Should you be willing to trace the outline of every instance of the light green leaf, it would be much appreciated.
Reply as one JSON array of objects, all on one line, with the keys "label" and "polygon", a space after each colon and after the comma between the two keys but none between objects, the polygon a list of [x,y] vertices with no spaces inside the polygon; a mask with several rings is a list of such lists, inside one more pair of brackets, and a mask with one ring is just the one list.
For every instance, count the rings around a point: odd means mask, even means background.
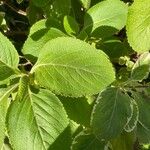
[{"label": "light green leaf", "polygon": [[1,150],[12,150],[12,148],[7,144],[3,144],[3,147],[2,145]]},{"label": "light green leaf", "polygon": [[16,86],[18,85],[13,85],[13,86],[6,88],[0,88],[0,150],[3,146],[3,142],[4,142],[6,127],[5,126],[5,121],[8,105],[9,107],[9,103],[8,98],[13,90],[18,87]]},{"label": "light green leaf", "polygon": [[135,80],[139,80],[140,81],[147,78],[149,74],[150,70],[150,53],[148,52],[146,52],[142,54],[136,62],[132,70],[131,75],[131,79]]},{"label": "light green leaf", "polygon": [[148,0],[136,0],[132,5],[129,10],[129,11],[127,19],[127,32],[128,40],[133,49],[138,52],[142,52],[150,50],[150,1]]},{"label": "light green leaf", "polygon": [[[32,149],[41,150],[47,150],[49,146],[51,146],[54,142],[67,127],[69,123],[67,117],[66,113],[63,107],[63,106],[57,97],[48,90],[44,89],[36,90],[35,89],[31,91],[28,86],[28,90],[27,88],[26,93],[27,94],[23,94],[22,99],[17,99],[11,104],[7,118],[7,125],[10,141],[12,145],[15,150],[34,150]],[[21,139],[20,137],[21,134]]]},{"label": "light green leaf", "polygon": [[92,0],[79,0],[82,5],[85,9],[88,9],[90,7],[91,1]]},{"label": "light green leaf", "polygon": [[67,36],[64,33],[57,29],[52,27],[51,29],[49,26],[48,24],[47,26],[47,22],[46,19],[44,19],[34,24],[31,28],[30,34],[29,34],[28,38],[25,43],[22,51],[25,56],[33,62],[35,62],[42,48],[48,41],[61,36]]},{"label": "light green leaf", "polygon": [[7,97],[8,98],[12,91],[14,91],[18,86],[18,84],[15,84],[6,88],[0,88],[0,101],[1,101]]},{"label": "light green leaf", "polygon": [[150,110],[150,105],[149,96],[144,94],[145,93],[141,93],[133,92],[134,99],[135,99],[138,105],[139,109],[139,123],[137,127],[137,135],[140,143],[150,143],[150,116],[149,118]]},{"label": "light green leaf", "polygon": [[45,87],[50,89],[58,94],[62,94],[71,96],[75,97],[79,97],[85,95],[91,95],[95,94],[99,92],[113,82],[115,78],[115,74],[112,65],[105,54],[101,51],[97,50],[92,46],[82,41],[72,38],[68,38],[62,37],[64,38],[59,38],[52,40],[45,45],[42,50],[37,62],[33,68],[32,67],[31,73],[34,73],[35,79],[38,84]]},{"label": "light green leaf", "polygon": [[96,136],[92,134],[87,132],[88,131],[83,131],[77,135],[74,140],[72,144],[71,150],[104,150],[105,144],[105,143],[100,140],[96,138]]},{"label": "light green leaf", "polygon": [[109,26],[114,28],[118,30],[120,30],[125,26],[126,22],[128,8],[126,4],[125,4],[119,0],[107,0],[100,2],[95,5],[88,10],[86,15],[85,16],[84,30],[86,29],[88,33],[92,32],[96,29],[102,26]]},{"label": "light green leaf", "polygon": [[125,129],[126,132],[130,132],[134,130],[138,122],[139,114],[139,109],[137,104],[135,100],[131,100],[131,106],[132,112],[130,118],[127,120],[129,120],[124,129]]},{"label": "light green leaf", "polygon": [[19,61],[19,57],[17,53],[17,52],[14,47],[8,39],[1,33],[0,34],[0,80],[3,80],[18,72],[17,69]]},{"label": "light green leaf", "polygon": [[[5,132],[6,130],[5,125],[5,121],[8,105],[8,100],[7,102],[8,98],[7,100],[8,96],[6,99],[6,97],[4,98],[0,101],[0,148],[2,148],[5,136]],[[1,93],[1,88],[0,91]]]},{"label": "light green leaf", "polygon": [[70,16],[65,16],[64,19],[63,23],[64,27],[64,28],[67,34],[68,33],[70,35],[76,35],[79,31],[79,26],[75,19]]},{"label": "light green leaf", "polygon": [[66,111],[69,118],[77,123],[82,125],[87,126],[89,127],[90,123],[90,119],[92,108],[92,106],[88,103],[86,98],[84,97],[79,98],[75,98],[67,97],[59,96],[59,98],[63,105]]},{"label": "light green leaf", "polygon": [[101,139],[106,139],[108,140],[117,137],[122,131],[127,122],[128,119],[131,115],[132,111],[130,105],[130,97],[126,94],[120,89],[113,87],[112,87],[105,90],[101,93],[97,99],[97,102],[94,107],[91,120],[91,124],[94,134]]}]

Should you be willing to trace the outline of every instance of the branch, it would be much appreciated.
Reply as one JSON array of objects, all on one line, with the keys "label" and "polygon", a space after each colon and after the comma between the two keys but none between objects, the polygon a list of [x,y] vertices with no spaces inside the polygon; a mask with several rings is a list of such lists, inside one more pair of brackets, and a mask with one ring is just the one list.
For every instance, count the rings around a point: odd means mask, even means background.
[{"label": "branch", "polygon": [[26,13],[26,12],[19,9],[15,7],[10,5],[9,3],[5,1],[1,1],[1,3],[6,5],[10,8],[15,12],[24,16],[28,15]]}]

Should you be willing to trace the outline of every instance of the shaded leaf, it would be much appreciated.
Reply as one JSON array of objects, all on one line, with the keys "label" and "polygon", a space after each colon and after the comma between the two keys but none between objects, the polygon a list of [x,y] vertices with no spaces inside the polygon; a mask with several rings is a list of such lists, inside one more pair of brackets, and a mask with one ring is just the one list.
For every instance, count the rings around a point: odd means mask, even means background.
[{"label": "shaded leaf", "polygon": [[124,128],[126,132],[130,132],[134,130],[135,129],[138,122],[139,114],[139,109],[137,104],[135,100],[130,101],[132,102],[131,105],[132,112],[128,122],[125,127],[126,128]]},{"label": "shaded leaf", "polygon": [[128,119],[131,115],[132,111],[130,105],[130,97],[126,94],[120,89],[113,87],[112,87],[105,90],[101,93],[97,99],[92,115],[91,122],[92,129],[94,133],[98,138],[102,139],[106,139],[108,140],[117,137],[122,132],[124,127],[126,124]]},{"label": "shaded leaf", "polygon": [[80,98],[76,98],[66,97],[59,96],[59,98],[63,105],[67,113],[69,118],[77,123],[85,126],[89,126],[90,124],[90,118],[91,114],[92,106],[88,104],[87,99],[84,97]]},{"label": "shaded leaf", "polygon": [[87,132],[86,134],[86,131],[83,131],[77,135],[73,141],[71,150],[104,150],[105,144],[105,143],[96,138],[96,136],[92,134]]},{"label": "shaded leaf", "polygon": [[111,142],[113,149],[114,150],[133,150],[133,146],[135,142],[136,138],[135,139],[135,134],[133,132],[129,133],[123,132],[120,136],[113,140]]},{"label": "shaded leaf", "polygon": [[144,93],[132,92],[133,95],[135,100],[136,100],[137,103],[139,108],[139,122],[137,128],[137,135],[140,143],[150,143],[150,116],[149,118],[150,110],[150,103],[149,96],[145,95]]}]

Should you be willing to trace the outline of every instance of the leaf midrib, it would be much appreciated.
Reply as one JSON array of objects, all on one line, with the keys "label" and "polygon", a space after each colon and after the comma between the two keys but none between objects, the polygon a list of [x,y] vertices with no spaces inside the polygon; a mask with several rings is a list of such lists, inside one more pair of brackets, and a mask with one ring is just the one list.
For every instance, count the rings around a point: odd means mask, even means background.
[{"label": "leaf midrib", "polygon": [[36,125],[38,129],[37,131],[41,140],[41,141],[43,145],[44,150],[47,150],[43,139],[44,139],[40,131],[41,131],[41,130],[38,125],[35,113],[33,107],[33,101],[31,95],[32,95],[30,90],[28,86],[28,93],[29,97],[32,110],[35,121]]},{"label": "leaf midrib", "polygon": [[[32,74],[38,67],[47,66],[55,66],[53,67],[57,66],[55,67],[59,66],[58,67],[70,68],[76,70],[81,70],[88,73],[97,75],[101,77],[102,77],[102,75],[98,73],[90,71],[86,69],[78,67],[66,65],[58,64],[46,63],[48,64],[41,64],[34,67],[31,72]],[[104,65],[103,67],[105,67]]]}]

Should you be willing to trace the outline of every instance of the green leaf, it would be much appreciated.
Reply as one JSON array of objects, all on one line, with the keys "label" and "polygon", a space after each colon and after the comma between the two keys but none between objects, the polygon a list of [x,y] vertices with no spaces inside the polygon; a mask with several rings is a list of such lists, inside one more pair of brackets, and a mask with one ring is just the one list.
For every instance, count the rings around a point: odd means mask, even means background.
[{"label": "green leaf", "polygon": [[18,84],[15,84],[6,88],[0,88],[0,101],[1,101],[7,97],[8,98],[12,91],[14,91],[18,86]]},{"label": "green leaf", "polygon": [[76,35],[79,31],[79,26],[75,19],[70,16],[65,16],[64,19],[63,23],[64,27],[64,28],[67,34],[68,33],[70,35]]},{"label": "green leaf", "polygon": [[5,13],[4,12],[0,12],[0,26],[2,24],[4,16],[5,16]]},{"label": "green leaf", "polygon": [[6,127],[5,126],[5,121],[7,110],[7,109],[9,105],[8,97],[9,97],[11,92],[16,88],[17,88],[17,85],[13,85],[13,86],[6,88],[0,88],[0,148],[2,148],[5,136]]},{"label": "green leaf", "polygon": [[125,4],[119,0],[107,0],[100,2],[95,5],[88,10],[86,15],[85,16],[84,30],[87,30],[88,33],[91,33],[96,29],[102,26],[108,26],[114,28],[118,30],[120,30],[125,26],[126,22],[128,8],[126,4]]},{"label": "green leaf", "polygon": [[[62,104],[61,103],[57,97],[48,90],[44,89],[40,89],[39,91],[34,89],[34,92],[29,89],[29,86],[26,91],[26,95],[23,94],[22,99],[16,99],[10,106],[7,118],[7,127],[10,141],[12,145],[15,150],[34,150],[32,149],[41,150],[45,150],[54,143],[54,142],[67,127],[69,122],[68,121],[67,116]],[[28,86],[27,83],[26,86]],[[20,137],[21,134],[21,139]]]},{"label": "green leaf", "polygon": [[149,144],[150,142],[150,129],[148,128],[143,124],[139,121],[137,127],[137,133],[138,139],[140,144]]},{"label": "green leaf", "polygon": [[69,15],[71,8],[71,0],[54,0],[52,1],[51,1],[50,5],[46,5],[48,6],[43,8],[43,9],[48,17],[53,17],[59,20],[59,21],[63,19],[65,17],[63,16]]},{"label": "green leaf", "polygon": [[118,38],[112,37],[105,39],[98,43],[97,46],[98,48],[103,50],[110,58],[111,60],[116,62],[117,60],[118,62],[119,57],[128,55],[129,52],[125,44],[126,43],[121,42]]},{"label": "green leaf", "polygon": [[17,69],[19,61],[19,57],[17,53],[17,52],[14,47],[8,39],[3,35],[2,34],[1,32],[0,34],[0,80],[3,80],[18,72]]},{"label": "green leaf", "polygon": [[[7,111],[8,103],[7,98],[9,97],[1,99],[0,104],[0,148],[2,148],[5,136],[5,120]],[[0,91],[1,93],[1,88]]]},{"label": "green leaf", "polygon": [[40,7],[35,6],[33,2],[35,0],[31,1],[30,0],[28,8],[26,9],[27,17],[29,21],[30,25],[32,25],[36,22],[42,18],[43,11],[42,10]]},{"label": "green leaf", "polygon": [[139,114],[139,109],[137,104],[135,100],[133,99],[131,102],[131,106],[132,112],[128,122],[125,127],[126,128],[124,128],[126,132],[130,132],[134,130],[138,122]]},{"label": "green leaf", "polygon": [[38,84],[45,87],[50,89],[58,94],[68,95],[75,97],[80,97],[84,95],[91,95],[95,94],[99,92],[113,82],[115,78],[115,74],[112,65],[105,54],[101,51],[96,50],[94,47],[82,41],[72,38],[68,38],[62,37],[49,41],[43,48],[37,62],[33,68],[32,67],[31,73],[34,73],[35,79]]},{"label": "green leaf", "polygon": [[133,92],[134,99],[135,99],[138,105],[139,109],[139,123],[137,127],[137,135],[140,143],[150,143],[150,116],[149,118],[150,110],[150,105],[149,96],[148,96],[143,93],[141,93]]},{"label": "green leaf", "polygon": [[129,10],[129,11],[127,19],[127,32],[128,40],[130,44],[135,51],[140,52],[149,51],[150,49],[150,15],[150,1],[148,0],[136,0],[132,5]]},{"label": "green leaf", "polygon": [[142,54],[136,62],[132,70],[131,75],[131,79],[140,81],[147,78],[149,74],[150,70],[150,53],[148,52],[146,52]]},{"label": "green leaf", "polygon": [[12,150],[12,148],[7,144],[3,144],[3,147],[2,145],[1,150]]},{"label": "green leaf", "polygon": [[70,150],[70,147],[72,142],[72,138],[70,126],[68,126],[63,132],[55,141],[49,148],[49,150]]},{"label": "green leaf", "polygon": [[105,143],[98,139],[97,138],[96,136],[92,134],[87,132],[88,131],[83,131],[77,135],[74,140],[72,144],[71,150],[104,150],[105,144]]},{"label": "green leaf", "polygon": [[85,9],[88,9],[90,7],[91,1],[92,0],[79,0],[82,5]]},{"label": "green leaf", "polygon": [[33,62],[35,62],[42,48],[48,41],[61,36],[67,36],[64,33],[57,29],[52,27],[51,29],[49,26],[49,24],[47,24],[47,20],[46,19],[42,19],[44,20],[41,20],[33,25],[30,30],[30,33],[26,41],[22,50],[23,54],[25,54],[25,56]]},{"label": "green leaf", "polygon": [[133,132],[129,133],[123,132],[120,136],[113,140],[111,142],[113,150],[133,150],[133,146],[135,142],[136,138],[135,139],[135,134]]},{"label": "green leaf", "polygon": [[32,0],[33,4],[38,7],[46,7],[49,3],[50,5],[51,0],[41,0],[43,1],[39,0]]},{"label": "green leaf", "polygon": [[90,123],[90,118],[91,114],[92,106],[88,104],[87,99],[84,97],[80,98],[76,98],[66,97],[59,96],[59,98],[63,105],[66,111],[69,118],[77,123],[82,125],[87,126],[89,127]]},{"label": "green leaf", "polygon": [[96,103],[92,113],[91,124],[93,131],[96,136],[101,139],[106,139],[108,140],[117,137],[122,131],[127,122],[128,119],[131,115],[132,111],[130,105],[130,97],[126,94],[120,89],[113,87],[112,87],[105,90],[101,93],[97,99],[97,103]]}]

